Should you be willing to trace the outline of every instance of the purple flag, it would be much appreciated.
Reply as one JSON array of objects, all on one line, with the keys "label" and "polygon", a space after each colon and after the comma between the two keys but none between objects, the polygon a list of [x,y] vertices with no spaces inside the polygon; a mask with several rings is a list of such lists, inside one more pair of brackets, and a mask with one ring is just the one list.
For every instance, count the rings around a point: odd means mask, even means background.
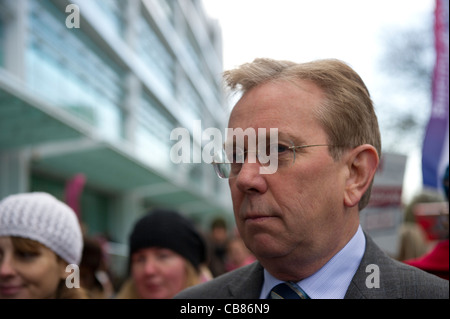
[{"label": "purple flag", "polygon": [[431,114],[425,135],[422,151],[422,163],[423,185],[430,188],[439,189],[441,188],[444,171],[449,162],[449,62],[449,0],[436,0],[434,33],[435,31],[435,41],[436,59],[433,76],[432,91],[432,107]]}]

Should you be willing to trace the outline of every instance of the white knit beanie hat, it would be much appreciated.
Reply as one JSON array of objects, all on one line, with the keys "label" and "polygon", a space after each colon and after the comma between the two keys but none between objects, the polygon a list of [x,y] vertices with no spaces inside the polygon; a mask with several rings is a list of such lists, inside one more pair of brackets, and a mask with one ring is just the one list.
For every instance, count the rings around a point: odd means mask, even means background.
[{"label": "white knit beanie hat", "polygon": [[11,195],[0,201],[0,236],[14,236],[28,238],[39,242],[46,246],[70,264],[79,264],[82,255],[83,241],[80,225],[77,217],[74,211],[68,206],[51,195],[43,192],[34,192]]}]

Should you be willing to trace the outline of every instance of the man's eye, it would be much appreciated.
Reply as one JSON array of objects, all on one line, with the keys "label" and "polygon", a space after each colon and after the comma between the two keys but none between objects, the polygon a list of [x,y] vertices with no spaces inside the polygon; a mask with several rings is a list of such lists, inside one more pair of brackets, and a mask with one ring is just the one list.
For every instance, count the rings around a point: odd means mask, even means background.
[{"label": "man's eye", "polygon": [[278,153],[281,153],[289,151],[289,147],[285,145],[281,144],[278,144]]},{"label": "man's eye", "polygon": [[289,151],[289,146],[287,146],[283,144],[274,144],[270,146],[270,150],[269,150],[272,154],[276,152],[279,154],[285,153],[285,152]]}]

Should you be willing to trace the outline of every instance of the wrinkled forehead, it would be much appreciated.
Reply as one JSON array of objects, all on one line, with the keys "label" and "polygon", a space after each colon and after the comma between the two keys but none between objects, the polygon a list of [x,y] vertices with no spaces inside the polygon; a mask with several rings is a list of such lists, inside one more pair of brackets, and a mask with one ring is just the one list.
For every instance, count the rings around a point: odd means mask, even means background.
[{"label": "wrinkled forehead", "polygon": [[267,146],[275,144],[282,144],[287,146],[294,145],[302,145],[305,141],[301,137],[293,135],[283,131],[278,130],[278,128],[271,128],[267,130],[264,128],[256,130],[249,128],[245,130],[239,129],[241,128],[235,129],[227,128],[227,133],[224,145],[225,148],[259,149],[261,147],[265,148]]},{"label": "wrinkled forehead", "polygon": [[[298,139],[309,130],[309,135],[321,128],[314,111],[321,106],[324,98],[321,90],[311,82],[302,81],[298,83],[286,82],[272,82],[261,85],[252,89],[242,96],[233,109],[229,117],[228,127],[232,129],[242,129],[245,133],[249,128],[256,131],[266,128],[266,134],[269,135],[270,129],[278,129],[279,134],[285,134],[291,139]],[[248,136],[258,136],[258,131],[254,134]],[[310,138],[313,136],[304,136],[304,139]]]},{"label": "wrinkled forehead", "polygon": [[241,147],[246,147],[250,145],[256,145],[263,142],[265,143],[276,142],[278,139],[278,128],[272,128],[268,129],[264,128],[258,128],[256,129],[252,127],[246,128],[245,130],[239,127],[235,128],[227,128],[226,130],[225,145],[231,145]]}]

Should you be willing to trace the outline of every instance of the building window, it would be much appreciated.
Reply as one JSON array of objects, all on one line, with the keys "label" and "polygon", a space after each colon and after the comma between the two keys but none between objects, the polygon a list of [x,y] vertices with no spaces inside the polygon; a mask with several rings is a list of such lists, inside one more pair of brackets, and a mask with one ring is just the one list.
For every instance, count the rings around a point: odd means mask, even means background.
[{"label": "building window", "polygon": [[183,81],[180,81],[178,89],[179,91],[179,103],[183,106],[180,112],[183,113],[183,117],[189,121],[194,121],[203,118],[202,105],[203,105],[199,95],[190,82],[186,76]]},{"label": "building window", "polygon": [[124,14],[126,10],[127,1],[119,0],[87,0],[92,2],[97,8],[96,12],[106,19],[104,19],[109,28],[112,28],[116,34],[123,38],[123,31],[125,30],[124,25],[125,27],[124,18]]},{"label": "building window", "polygon": [[142,17],[138,24],[138,39],[139,37],[137,52],[140,57],[150,70],[163,84],[167,88],[169,92],[174,93],[174,75],[175,59],[163,41],[143,17]]},{"label": "building window", "polygon": [[184,25],[183,29],[184,33],[183,38],[182,37],[187,53],[188,53],[190,58],[195,64],[200,71],[202,69],[201,65],[202,54],[196,39],[193,33],[188,25],[186,21],[184,21]]},{"label": "building window", "polygon": [[[2,18],[0,14],[0,67],[4,67],[5,42],[4,37],[5,39],[4,32],[5,28],[3,19]],[[1,9],[1,4],[0,6],[0,11]]]},{"label": "building window", "polygon": [[136,118],[137,122],[135,135],[136,139],[136,143],[139,155],[149,162],[162,169],[167,169],[171,167],[170,154],[171,142],[170,137],[170,133],[176,126],[176,120],[166,111],[165,111],[161,104],[148,93],[143,93],[140,104],[137,108],[136,113]]},{"label": "building window", "polygon": [[120,106],[123,98],[123,90],[120,76],[123,72],[106,54],[99,49],[81,29],[69,29],[64,26],[65,16],[48,1],[30,1],[30,11],[29,40],[26,52],[26,77],[28,86],[37,93],[47,100],[69,111],[73,114],[98,128],[105,137],[116,139],[122,137],[122,111]]},{"label": "building window", "polygon": [[168,21],[173,24],[174,20],[174,10],[175,0],[157,0],[158,3],[161,8],[163,13]]}]

